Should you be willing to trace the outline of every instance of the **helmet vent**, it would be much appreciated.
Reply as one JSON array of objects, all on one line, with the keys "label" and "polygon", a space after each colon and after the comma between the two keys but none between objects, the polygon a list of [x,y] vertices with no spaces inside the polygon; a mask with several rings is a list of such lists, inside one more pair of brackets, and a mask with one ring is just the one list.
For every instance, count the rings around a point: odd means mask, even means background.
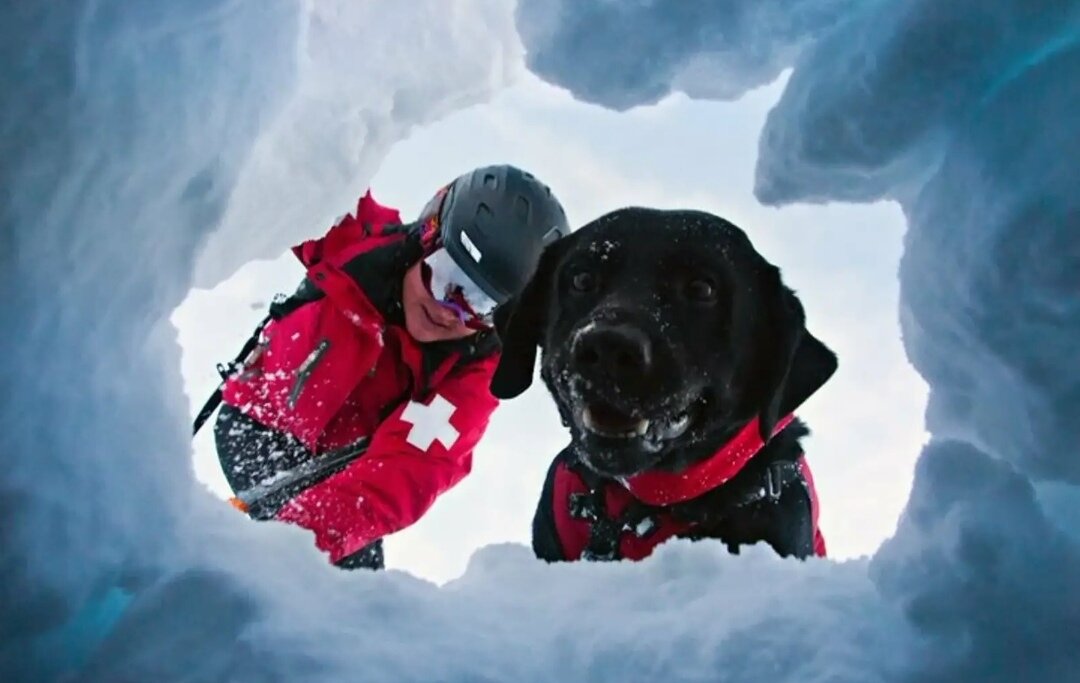
[{"label": "helmet vent", "polygon": [[485,174],[483,182],[484,186],[487,188],[494,190],[498,188],[498,181],[497,177],[493,174]]},{"label": "helmet vent", "polygon": [[514,211],[515,219],[526,223],[529,220],[530,206],[528,199],[520,195],[516,197],[514,204]]}]

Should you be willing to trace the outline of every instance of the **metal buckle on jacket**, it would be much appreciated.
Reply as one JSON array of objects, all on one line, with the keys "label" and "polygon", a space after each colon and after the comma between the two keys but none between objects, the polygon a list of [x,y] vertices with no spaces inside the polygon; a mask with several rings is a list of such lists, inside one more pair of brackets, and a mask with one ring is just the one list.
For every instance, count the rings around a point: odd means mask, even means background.
[{"label": "metal buckle on jacket", "polygon": [[216,370],[223,381],[227,381],[235,375],[240,373],[244,369],[245,365],[244,362],[230,361],[227,363],[216,363]]}]

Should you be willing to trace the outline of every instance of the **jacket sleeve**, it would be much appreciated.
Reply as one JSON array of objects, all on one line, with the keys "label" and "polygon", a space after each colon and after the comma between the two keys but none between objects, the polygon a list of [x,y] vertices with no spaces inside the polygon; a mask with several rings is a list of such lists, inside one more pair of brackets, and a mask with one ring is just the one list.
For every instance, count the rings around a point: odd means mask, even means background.
[{"label": "jacket sleeve", "polygon": [[314,531],[317,546],[330,554],[331,561],[336,562],[377,539],[407,527],[417,521],[433,504],[437,497],[459,482],[471,469],[473,449],[487,428],[490,416],[498,403],[488,389],[494,363],[482,362],[458,368],[442,381],[426,404],[409,401],[395,409],[376,430],[366,453],[341,472],[306,490],[287,503],[276,517]]}]

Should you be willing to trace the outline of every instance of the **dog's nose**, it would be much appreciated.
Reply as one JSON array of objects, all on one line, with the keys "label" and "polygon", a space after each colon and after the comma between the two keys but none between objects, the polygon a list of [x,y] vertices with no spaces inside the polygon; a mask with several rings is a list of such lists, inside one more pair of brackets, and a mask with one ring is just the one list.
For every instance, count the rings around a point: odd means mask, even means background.
[{"label": "dog's nose", "polygon": [[638,328],[627,324],[597,324],[583,331],[575,337],[572,346],[572,353],[579,370],[603,373],[615,380],[640,378],[649,371],[652,361],[652,348],[648,336]]}]

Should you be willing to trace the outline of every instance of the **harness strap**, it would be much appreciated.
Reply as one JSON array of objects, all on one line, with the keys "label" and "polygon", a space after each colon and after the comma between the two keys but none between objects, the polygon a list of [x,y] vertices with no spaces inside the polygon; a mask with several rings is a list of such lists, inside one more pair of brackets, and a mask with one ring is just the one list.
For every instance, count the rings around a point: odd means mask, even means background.
[{"label": "harness strap", "polygon": [[[639,538],[646,538],[660,527],[657,517],[667,512],[677,517],[681,511],[694,510],[693,500],[669,506],[652,506],[633,498],[618,517],[612,518],[606,510],[606,487],[615,483],[603,478],[575,459],[567,466],[587,487],[587,492],[570,494],[568,504],[571,518],[585,521],[589,526],[589,538],[581,558],[587,561],[612,561],[620,559],[620,541],[623,533],[633,533]],[[803,481],[801,471],[797,463],[789,461],[779,461],[768,464],[761,478],[748,481],[727,494],[729,502],[725,509],[712,511],[717,518],[725,517],[748,505],[765,500],[774,502],[779,499],[785,487],[793,483]]]},{"label": "harness strap", "polygon": [[747,482],[733,492],[731,498],[731,510],[737,509],[762,500],[777,501],[780,496],[784,487],[801,479],[801,471],[795,462],[787,461],[779,461],[768,464],[760,480]]},{"label": "harness strap", "polygon": [[258,346],[263,329],[272,320],[272,315],[267,315],[257,326],[251,337],[247,340],[235,358],[226,364],[219,363],[216,369],[221,377],[222,381],[203,405],[193,422],[193,438],[222,402],[224,381],[242,369],[246,360],[255,350]]},{"label": "harness strap", "polygon": [[235,358],[227,363],[219,363],[216,367],[222,381],[208,398],[193,421],[192,436],[197,435],[201,428],[222,403],[224,382],[242,371],[251,355],[260,344],[262,332],[271,321],[279,321],[305,304],[321,299],[325,294],[309,280],[306,276],[292,295],[286,296],[281,294],[275,295],[270,305],[268,314],[256,327],[253,333],[244,344]]},{"label": "harness strap", "polygon": [[619,545],[622,534],[630,532],[644,539],[659,527],[654,517],[661,508],[653,507],[634,499],[629,502],[618,517],[614,518],[608,515],[606,507],[606,485],[612,482],[601,477],[575,459],[567,466],[586,485],[588,492],[571,494],[568,503],[571,518],[583,520],[589,525],[589,538],[581,558],[587,561],[614,561],[621,558]]},{"label": "harness strap", "polygon": [[294,293],[286,297],[280,294],[275,296],[269,308],[269,315],[274,321],[279,321],[305,304],[319,300],[325,297],[325,293],[308,278],[304,277]]}]

